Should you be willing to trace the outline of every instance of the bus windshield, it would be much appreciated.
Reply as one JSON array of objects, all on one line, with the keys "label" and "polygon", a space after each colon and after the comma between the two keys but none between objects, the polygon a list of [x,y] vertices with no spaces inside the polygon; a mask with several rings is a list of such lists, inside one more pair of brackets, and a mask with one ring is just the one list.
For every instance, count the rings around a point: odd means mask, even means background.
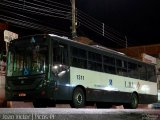
[{"label": "bus windshield", "polygon": [[35,38],[31,38],[34,39],[32,42],[29,40],[27,42],[27,40],[20,42],[21,41],[16,41],[12,43],[11,44],[8,53],[7,71],[7,76],[23,76],[39,74],[45,73],[47,71],[48,67],[47,68],[48,62],[48,46],[43,43],[39,43],[38,40],[36,42]]}]

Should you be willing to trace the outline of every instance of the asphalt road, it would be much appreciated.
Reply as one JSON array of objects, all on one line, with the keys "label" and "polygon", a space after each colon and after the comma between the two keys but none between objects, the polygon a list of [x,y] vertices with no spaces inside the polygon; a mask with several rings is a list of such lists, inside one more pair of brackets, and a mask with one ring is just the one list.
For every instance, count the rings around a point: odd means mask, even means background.
[{"label": "asphalt road", "polygon": [[57,104],[55,108],[33,108],[33,106],[31,102],[12,102],[12,108],[0,108],[0,120],[160,120],[160,110],[150,109],[148,106],[144,105],[139,105],[139,108],[137,109],[132,110],[130,109],[123,109],[123,106],[114,106],[110,109],[97,109],[93,106],[88,106],[85,108],[81,109],[77,109],[69,108],[71,107],[67,104]]},{"label": "asphalt road", "polygon": [[[17,102],[13,101],[15,102],[11,102],[11,107],[14,108],[33,108],[33,104],[30,102]],[[56,108],[70,108],[70,105],[68,104],[56,104]],[[151,105],[141,105],[141,103],[138,107],[138,109],[151,109]],[[112,106],[113,109],[123,109],[123,106]],[[86,108],[95,108],[95,106],[86,106]]]},{"label": "asphalt road", "polygon": [[144,109],[138,109],[134,110],[126,109],[91,109],[87,108],[83,109],[62,108],[37,108],[39,109],[31,108],[1,108],[0,111],[0,120],[160,120],[160,110]]}]

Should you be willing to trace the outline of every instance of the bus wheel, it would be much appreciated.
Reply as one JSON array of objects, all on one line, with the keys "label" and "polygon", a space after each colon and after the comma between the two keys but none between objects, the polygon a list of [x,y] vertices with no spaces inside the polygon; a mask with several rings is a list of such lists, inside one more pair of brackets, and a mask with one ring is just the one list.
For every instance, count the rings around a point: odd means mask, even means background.
[{"label": "bus wheel", "polygon": [[36,108],[43,108],[47,107],[47,101],[45,100],[37,100],[39,99],[33,101],[33,106]]},{"label": "bus wheel", "polygon": [[112,106],[112,104],[103,102],[97,102],[96,105],[97,108],[111,108]]},{"label": "bus wheel", "polygon": [[83,108],[85,105],[85,95],[83,90],[79,87],[75,89],[73,93],[71,107],[74,108]]},{"label": "bus wheel", "polygon": [[127,104],[122,105],[124,106],[124,108],[135,109],[138,107],[138,97],[134,92],[132,95],[131,102]]}]

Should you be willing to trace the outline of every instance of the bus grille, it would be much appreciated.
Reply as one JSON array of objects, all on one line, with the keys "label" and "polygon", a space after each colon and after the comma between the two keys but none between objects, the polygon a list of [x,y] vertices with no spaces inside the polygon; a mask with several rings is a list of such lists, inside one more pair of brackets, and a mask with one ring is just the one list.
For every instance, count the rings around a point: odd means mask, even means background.
[{"label": "bus grille", "polygon": [[13,79],[12,84],[16,86],[19,85],[30,85],[34,83],[35,79],[26,79],[24,80],[14,80]]},{"label": "bus grille", "polygon": [[45,75],[34,75],[36,76],[22,77],[8,77],[6,80],[7,85],[6,83],[7,87],[8,86],[13,90],[20,90],[35,89],[44,79],[45,81]]}]

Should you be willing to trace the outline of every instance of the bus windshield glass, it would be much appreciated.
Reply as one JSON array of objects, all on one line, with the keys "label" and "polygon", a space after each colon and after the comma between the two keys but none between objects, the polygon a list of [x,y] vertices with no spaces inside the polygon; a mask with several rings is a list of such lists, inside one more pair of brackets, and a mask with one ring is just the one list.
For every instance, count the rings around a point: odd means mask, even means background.
[{"label": "bus windshield glass", "polygon": [[40,39],[33,37],[26,39],[22,41],[21,40],[17,40],[11,43],[10,44],[8,53],[7,72],[7,76],[24,76],[40,74],[46,73],[47,69],[48,69],[47,64],[48,66],[48,48],[46,43],[45,45],[45,41],[44,39]]}]

